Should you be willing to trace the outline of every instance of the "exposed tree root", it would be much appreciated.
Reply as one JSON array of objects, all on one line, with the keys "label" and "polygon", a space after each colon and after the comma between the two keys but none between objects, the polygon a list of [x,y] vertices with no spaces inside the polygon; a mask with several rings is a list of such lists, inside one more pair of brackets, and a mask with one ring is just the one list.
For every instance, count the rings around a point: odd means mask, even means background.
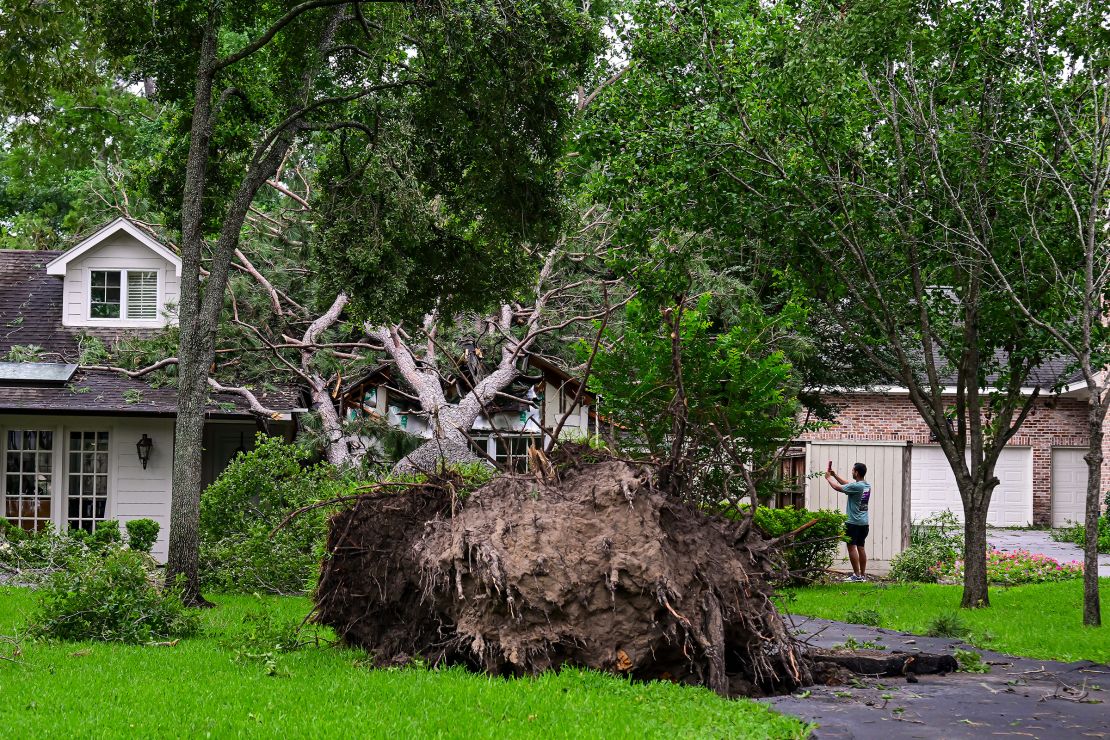
[{"label": "exposed tree root", "polygon": [[739,523],[710,516],[657,489],[655,467],[610,459],[565,468],[557,481],[514,476],[496,479],[462,501],[452,501],[449,485],[367,496],[332,519],[327,559],[316,596],[316,621],[333,626],[345,641],[367,648],[383,665],[417,654],[432,662],[462,663],[496,675],[532,674],[566,665],[585,666],[646,679],[665,679],[706,686],[723,695],[754,695],[786,691],[811,682],[811,666],[773,606],[768,577],[780,567],[775,546],[757,532],[743,533]]}]

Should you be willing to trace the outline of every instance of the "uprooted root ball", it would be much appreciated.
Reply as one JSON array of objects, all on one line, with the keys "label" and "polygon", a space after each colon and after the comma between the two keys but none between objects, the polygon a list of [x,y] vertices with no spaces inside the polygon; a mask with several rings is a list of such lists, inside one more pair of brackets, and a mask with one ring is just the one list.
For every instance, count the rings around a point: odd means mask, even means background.
[{"label": "uprooted root ball", "polygon": [[810,669],[774,607],[766,578],[778,567],[771,545],[755,531],[746,534],[739,523],[712,517],[655,489],[653,468],[610,460],[569,468],[558,482],[545,483],[530,477],[499,477],[453,506],[448,487],[435,486],[367,496],[332,519],[328,545],[329,553],[316,594],[317,621],[332,626],[345,641],[371,650],[381,664],[420,654],[430,661],[460,662],[496,675],[533,674],[569,663],[649,679],[659,678],[704,685],[728,695],[780,692],[810,682]]}]

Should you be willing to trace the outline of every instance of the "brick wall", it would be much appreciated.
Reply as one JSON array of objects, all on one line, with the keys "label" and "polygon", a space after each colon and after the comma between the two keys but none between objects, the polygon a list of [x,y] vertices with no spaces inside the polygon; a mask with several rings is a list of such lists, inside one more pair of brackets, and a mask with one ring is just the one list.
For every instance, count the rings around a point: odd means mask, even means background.
[{"label": "brick wall", "polygon": [[[1051,452],[1053,447],[1086,447],[1086,402],[1077,399],[1059,398],[1039,401],[1010,443],[1015,446],[1031,447],[1033,458],[1033,510],[1035,524],[1051,524]],[[803,436],[805,440],[907,441],[916,444],[929,444],[929,429],[906,395],[854,394],[826,398],[838,411],[835,423],[831,427]],[[1104,446],[1103,481],[1110,481],[1110,434]],[[954,403],[954,398],[945,398],[946,406]]]}]

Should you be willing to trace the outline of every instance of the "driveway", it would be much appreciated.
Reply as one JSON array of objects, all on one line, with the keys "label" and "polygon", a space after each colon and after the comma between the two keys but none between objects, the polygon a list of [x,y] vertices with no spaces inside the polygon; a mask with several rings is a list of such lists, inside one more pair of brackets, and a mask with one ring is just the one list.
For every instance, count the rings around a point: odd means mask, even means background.
[{"label": "driveway", "polygon": [[[999,529],[990,528],[987,535],[988,543],[994,548],[1006,551],[1027,550],[1033,553],[1042,554],[1062,562],[1071,561],[1083,561],[1083,549],[1070,543],[1052,541],[1049,531],[1040,530]],[[1099,558],[1099,577],[1110,577],[1110,554],[1101,554]]]},{"label": "driveway", "polygon": [[793,615],[794,630],[802,640],[820,648],[843,644],[851,637],[859,642],[869,641],[907,652],[952,653],[957,646],[976,650],[991,667],[989,674],[965,673],[920,676],[917,683],[908,683],[905,678],[863,678],[849,686],[816,686],[793,695],[762,700],[778,710],[820,725],[813,737],[894,740],[901,738],[1110,738],[1110,666],[1088,662],[1064,663],[1017,658],[969,647],[956,640],[922,637],[894,631]]}]

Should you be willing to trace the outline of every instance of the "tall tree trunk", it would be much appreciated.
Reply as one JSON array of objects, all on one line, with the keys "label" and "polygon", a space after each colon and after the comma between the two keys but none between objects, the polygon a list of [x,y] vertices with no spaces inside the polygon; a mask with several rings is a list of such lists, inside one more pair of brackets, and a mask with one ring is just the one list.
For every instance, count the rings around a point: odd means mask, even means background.
[{"label": "tall tree trunk", "polygon": [[207,400],[207,374],[211,360],[205,361],[206,332],[214,329],[202,325],[200,274],[204,243],[203,212],[216,54],[216,11],[212,9],[207,20],[196,77],[193,116],[182,208],[182,270],[179,315],[180,332],[178,406],[175,431],[171,497],[171,518],[166,576],[166,585],[181,584],[183,599],[187,605],[211,606],[200,594],[199,571],[199,523],[198,518],[201,481],[204,417]]},{"label": "tall tree trunk", "polygon": [[[986,524],[989,495],[981,506],[964,506],[964,530],[965,544],[964,585],[961,608],[977,608],[990,606],[986,566]],[[980,492],[976,489],[971,500],[978,501],[983,497],[975,495]]]},{"label": "tall tree trunk", "polygon": [[[207,366],[186,360],[187,353],[182,351],[179,373],[178,413],[175,426],[171,519],[166,579],[167,584],[175,584],[180,578],[184,603],[194,606],[211,606],[200,594],[199,571],[199,522],[196,515],[200,502],[204,420],[207,397]],[[188,355],[195,356],[198,348],[190,348]]]},{"label": "tall tree trunk", "polygon": [[1101,472],[1103,459],[1102,446],[1104,434],[1105,402],[1098,389],[1090,389],[1088,411],[1089,448],[1085,458],[1088,469],[1085,512],[1084,581],[1084,602],[1083,623],[1088,626],[1101,626],[1098,568],[1098,527],[1101,492]]}]

